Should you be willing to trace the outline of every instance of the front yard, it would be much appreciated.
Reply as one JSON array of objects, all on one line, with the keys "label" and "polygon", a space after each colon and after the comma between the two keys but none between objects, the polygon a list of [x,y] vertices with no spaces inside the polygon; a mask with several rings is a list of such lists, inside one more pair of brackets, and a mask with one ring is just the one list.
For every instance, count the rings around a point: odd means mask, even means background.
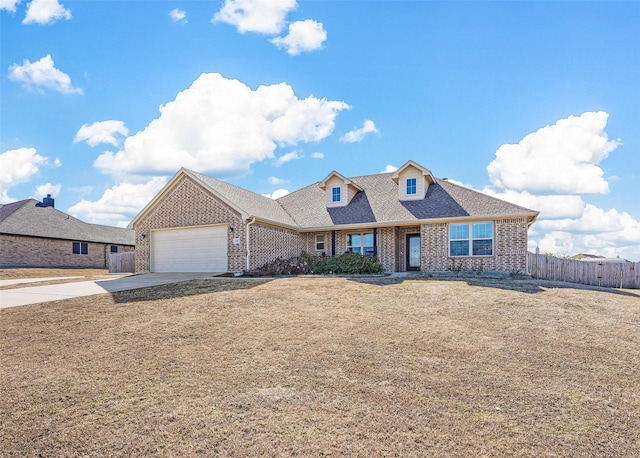
[{"label": "front yard", "polygon": [[583,289],[541,282],[508,280],[359,279],[305,277],[285,279],[214,279],[0,310],[0,456],[417,456],[640,456],[640,295],[629,291]]}]

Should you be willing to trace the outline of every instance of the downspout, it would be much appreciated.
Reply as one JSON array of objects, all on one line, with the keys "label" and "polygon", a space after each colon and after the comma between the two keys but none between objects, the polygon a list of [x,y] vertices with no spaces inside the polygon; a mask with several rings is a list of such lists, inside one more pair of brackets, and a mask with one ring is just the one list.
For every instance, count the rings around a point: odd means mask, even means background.
[{"label": "downspout", "polygon": [[373,256],[377,256],[378,254],[377,245],[378,247],[378,230],[377,228],[373,228]]},{"label": "downspout", "polygon": [[336,245],[336,239],[335,241],[336,231],[334,230],[332,230],[331,235],[331,240],[332,238],[331,245],[331,257],[335,257]]},{"label": "downspout", "polygon": [[255,222],[255,218],[251,218],[253,219],[247,223],[246,228],[246,235],[245,233],[246,239],[246,270],[249,271],[250,269],[250,225],[254,224]]}]

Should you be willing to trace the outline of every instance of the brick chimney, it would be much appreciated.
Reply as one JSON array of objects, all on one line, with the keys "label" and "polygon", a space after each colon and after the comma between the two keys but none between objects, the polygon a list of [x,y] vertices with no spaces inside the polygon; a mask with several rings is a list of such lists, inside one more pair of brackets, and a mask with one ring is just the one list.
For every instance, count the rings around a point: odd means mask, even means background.
[{"label": "brick chimney", "polygon": [[51,207],[55,208],[55,199],[51,197],[51,194],[47,194],[47,196],[43,198],[43,202],[36,205],[39,207]]}]

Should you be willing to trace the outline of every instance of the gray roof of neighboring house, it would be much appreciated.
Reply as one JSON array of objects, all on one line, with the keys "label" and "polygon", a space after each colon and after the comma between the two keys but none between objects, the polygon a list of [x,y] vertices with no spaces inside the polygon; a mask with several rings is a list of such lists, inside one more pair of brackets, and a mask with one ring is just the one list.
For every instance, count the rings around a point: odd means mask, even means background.
[{"label": "gray roof of neighboring house", "polygon": [[278,203],[293,217],[298,226],[308,228],[321,228],[339,225],[361,224],[370,222],[395,224],[430,219],[465,217],[481,217],[521,215],[534,218],[537,212],[440,179],[430,185],[424,200],[400,201],[398,197],[398,186],[392,179],[392,172],[351,178],[350,180],[365,190],[356,194],[348,205],[343,207],[327,208],[326,204],[325,193],[316,183],[277,199]]},{"label": "gray roof of neighboring house", "polygon": [[204,185],[218,194],[231,204],[245,213],[250,217],[254,217],[283,225],[296,227],[297,225],[295,221],[277,201],[239,187],[205,175],[189,170],[188,173],[200,180]]},{"label": "gray roof of neighboring house", "polygon": [[128,229],[86,223],[62,212],[52,207],[44,207],[38,206],[39,202],[34,199],[28,199],[0,206],[0,233],[27,236],[113,244],[126,245],[135,245],[135,232]]}]

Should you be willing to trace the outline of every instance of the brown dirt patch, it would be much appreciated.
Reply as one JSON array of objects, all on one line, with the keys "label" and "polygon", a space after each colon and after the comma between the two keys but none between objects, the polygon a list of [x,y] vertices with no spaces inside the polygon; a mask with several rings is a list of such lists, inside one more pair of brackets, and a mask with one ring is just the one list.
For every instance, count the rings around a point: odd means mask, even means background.
[{"label": "brown dirt patch", "polygon": [[106,295],[0,310],[0,456],[404,456],[640,456],[640,297],[631,293],[550,286],[542,282],[496,281],[294,278],[273,280],[241,279],[202,280]]}]

